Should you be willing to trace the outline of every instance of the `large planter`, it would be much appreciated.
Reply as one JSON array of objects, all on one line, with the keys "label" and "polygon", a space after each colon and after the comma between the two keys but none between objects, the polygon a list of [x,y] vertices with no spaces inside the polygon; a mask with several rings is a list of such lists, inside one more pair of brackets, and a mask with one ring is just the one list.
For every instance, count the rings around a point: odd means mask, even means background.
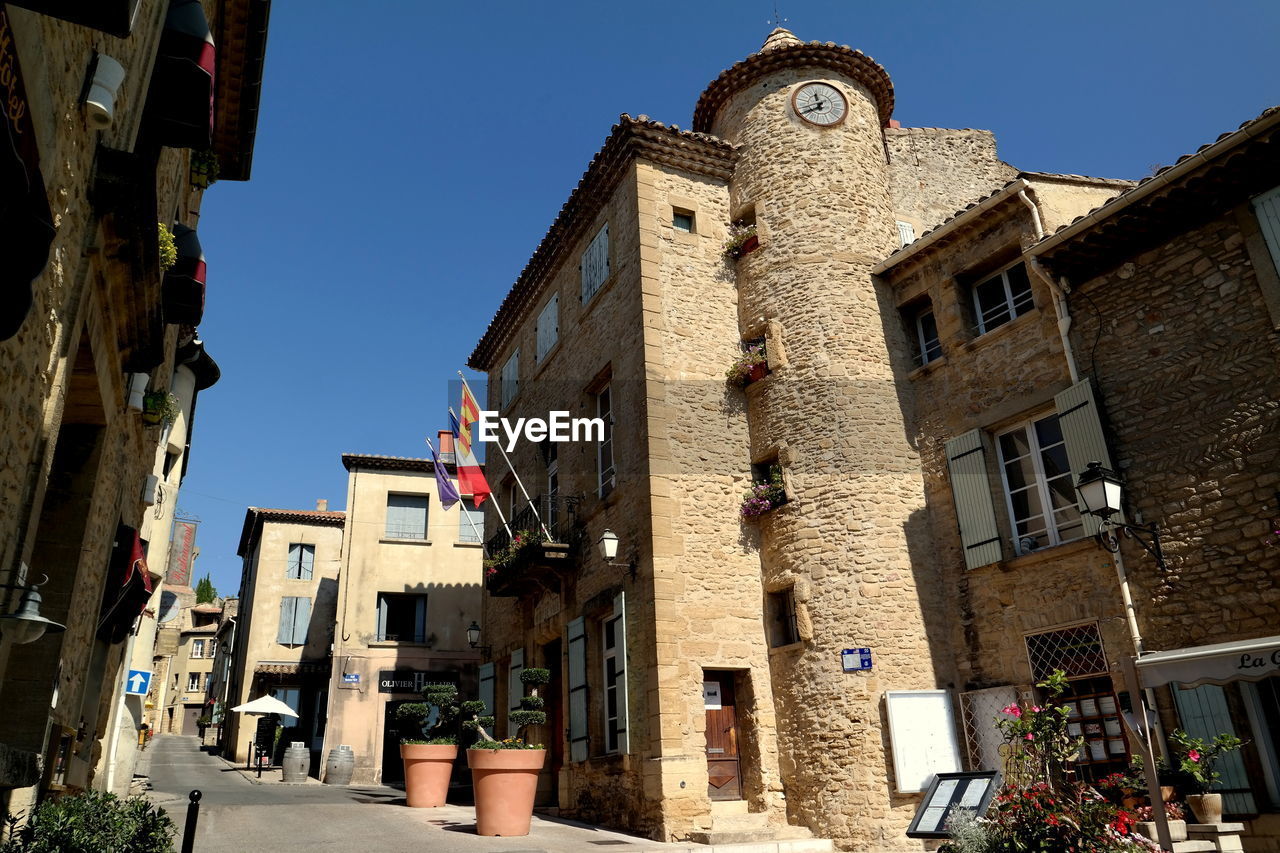
[{"label": "large planter", "polygon": [[[1186,820],[1168,820],[1167,823],[1170,831],[1171,841],[1178,842],[1187,840],[1188,836]],[[1134,826],[1138,833],[1151,840],[1158,840],[1158,833],[1155,821],[1138,821]]]},{"label": "large planter", "polygon": [[437,807],[444,805],[457,752],[457,745],[421,744],[400,744],[400,753],[403,761],[407,806],[417,808]]},{"label": "large planter", "polygon": [[476,831],[479,836],[528,836],[539,774],[545,762],[546,750],[498,749],[469,749],[468,763],[472,773],[476,814]]},{"label": "large planter", "polygon": [[1203,824],[1216,824],[1222,822],[1222,795],[1217,793],[1208,793],[1206,794],[1190,794],[1185,797],[1187,803],[1190,807],[1198,821]]}]

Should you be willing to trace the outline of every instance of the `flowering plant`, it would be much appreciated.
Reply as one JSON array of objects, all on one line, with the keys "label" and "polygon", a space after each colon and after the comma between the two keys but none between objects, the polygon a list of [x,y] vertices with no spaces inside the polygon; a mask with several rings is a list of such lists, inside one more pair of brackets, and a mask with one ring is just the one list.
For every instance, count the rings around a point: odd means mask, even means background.
[{"label": "flowering plant", "polygon": [[751,239],[757,236],[757,228],[755,224],[748,224],[740,222],[734,222],[729,227],[728,233],[729,237],[724,246],[725,257],[736,260],[748,252],[743,251],[744,245]]},{"label": "flowering plant", "polygon": [[752,344],[745,349],[732,364],[726,372],[726,376],[730,383],[738,387],[744,387],[751,382],[752,367],[767,366],[767,359],[764,344]]},{"label": "flowering plant", "polygon": [[[1176,802],[1166,802],[1164,805],[1167,820],[1183,820],[1185,817],[1185,811],[1182,805]],[[1139,821],[1150,821],[1154,820],[1154,814],[1152,805],[1138,806],[1134,811],[1136,816]]]},{"label": "flowering plant", "polygon": [[483,561],[486,578],[494,576],[513,565],[526,551],[539,545],[542,541],[535,532],[522,528],[514,533],[507,547],[493,554]]},{"label": "flowering plant", "polygon": [[1174,758],[1178,763],[1182,776],[1190,786],[1195,788],[1198,793],[1205,793],[1222,776],[1214,767],[1223,754],[1240,748],[1245,743],[1233,734],[1219,734],[1207,745],[1203,739],[1193,737],[1179,728],[1168,735]]},{"label": "flowering plant", "polygon": [[741,507],[741,514],[744,519],[756,518],[787,502],[780,465],[770,465],[768,481],[756,483],[745,493]]}]

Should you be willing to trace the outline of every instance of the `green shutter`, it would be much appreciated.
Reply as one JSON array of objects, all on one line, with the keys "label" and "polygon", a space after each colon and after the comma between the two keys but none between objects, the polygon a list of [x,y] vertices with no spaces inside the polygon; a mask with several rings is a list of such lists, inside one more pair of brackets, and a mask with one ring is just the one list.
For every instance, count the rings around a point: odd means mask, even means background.
[{"label": "green shutter", "polygon": [[615,598],[613,615],[617,619],[615,630],[615,646],[617,673],[617,685],[618,719],[617,723],[618,753],[625,754],[629,752],[629,709],[627,684],[628,680],[626,625],[625,591],[620,591]]},{"label": "green shutter", "polygon": [[[1107,468],[1113,468],[1107,447],[1106,437],[1102,427],[1096,397],[1090,380],[1083,380],[1055,396],[1055,403],[1074,484],[1086,469],[1089,462],[1097,461]],[[1083,521],[1083,529],[1086,535],[1093,536],[1098,532],[1100,522],[1096,517],[1086,512],[1084,505],[1079,505]]]},{"label": "green shutter", "polygon": [[947,442],[946,447],[951,483],[963,548],[966,567],[972,569],[998,562],[1003,556],[1000,533],[996,522],[982,434],[981,430],[973,430]]},{"label": "green shutter", "polygon": [[588,696],[586,672],[586,636],[584,619],[580,617],[567,624],[568,652],[569,722],[570,761],[584,761],[588,756]]}]

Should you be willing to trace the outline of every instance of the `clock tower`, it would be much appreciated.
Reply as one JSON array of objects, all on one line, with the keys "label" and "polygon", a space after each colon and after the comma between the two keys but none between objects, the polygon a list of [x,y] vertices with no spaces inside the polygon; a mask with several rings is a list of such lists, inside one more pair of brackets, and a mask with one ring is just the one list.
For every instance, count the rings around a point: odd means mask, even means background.
[{"label": "clock tower", "polygon": [[[925,624],[933,565],[924,518],[925,498],[918,454],[912,445],[894,366],[907,345],[892,302],[873,280],[872,268],[899,247],[890,190],[890,167],[884,136],[894,105],[892,82],[880,64],[850,47],[801,40],[779,27],[759,51],[722,73],[703,93],[694,112],[694,128],[738,145],[740,154],[730,186],[731,216],[757,225],[760,247],[735,262],[740,332],[745,341],[764,335],[772,373],[747,389],[752,462],[764,470],[776,463],[782,469],[790,503],[760,518],[762,578],[766,591],[793,596],[803,642],[770,651],[782,774],[790,818],[843,845],[889,849],[901,844],[918,798],[896,795],[884,708],[885,690],[935,689],[949,680],[934,670]],[[842,673],[841,650],[870,647],[872,670]]]}]

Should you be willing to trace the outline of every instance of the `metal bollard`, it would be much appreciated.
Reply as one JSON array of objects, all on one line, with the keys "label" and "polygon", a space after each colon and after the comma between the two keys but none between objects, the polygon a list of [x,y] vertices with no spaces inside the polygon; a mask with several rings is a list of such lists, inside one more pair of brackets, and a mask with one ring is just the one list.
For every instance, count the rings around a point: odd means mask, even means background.
[{"label": "metal bollard", "polygon": [[189,802],[182,844],[181,853],[192,853],[194,847],[195,835],[199,816],[200,802],[202,795],[201,791],[197,789],[189,793]]}]

